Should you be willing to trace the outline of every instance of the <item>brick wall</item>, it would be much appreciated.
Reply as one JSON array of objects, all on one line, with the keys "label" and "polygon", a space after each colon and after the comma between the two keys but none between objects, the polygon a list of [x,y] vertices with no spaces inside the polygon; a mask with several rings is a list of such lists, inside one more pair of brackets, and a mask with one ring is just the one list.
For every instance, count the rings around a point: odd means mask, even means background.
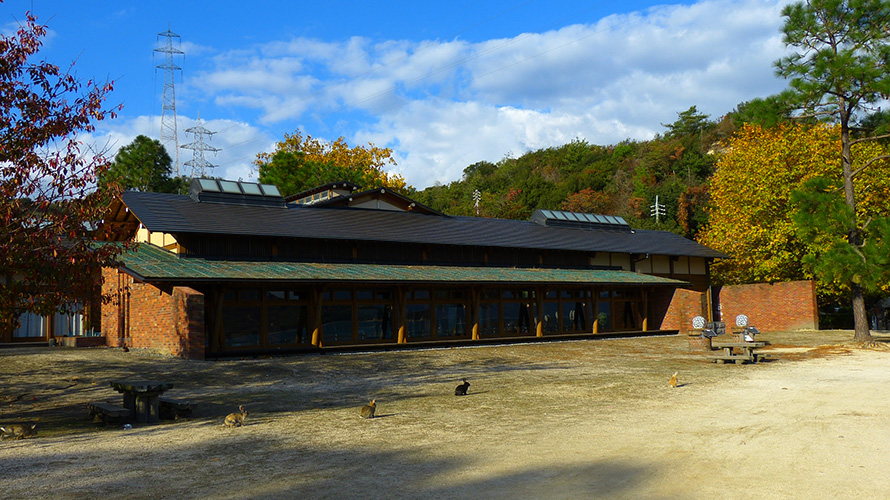
[{"label": "brick wall", "polygon": [[735,325],[736,316],[743,314],[749,318],[748,324],[764,331],[818,329],[818,314],[816,298],[815,282],[810,281],[787,282],[724,286],[720,291],[721,320],[726,322],[728,328]]},{"label": "brick wall", "polygon": [[[818,314],[816,298],[815,283],[810,281],[771,283],[723,286],[718,293],[721,316],[714,319],[726,323],[728,333],[736,321],[736,316],[743,314],[747,316],[749,325],[754,326],[763,331],[818,329]],[[697,315],[707,318],[707,307],[703,293],[684,289],[676,289],[664,314],[660,329],[687,332],[691,329],[692,318]],[[654,318],[660,316],[654,313]]]},{"label": "brick wall", "polygon": [[676,289],[673,294],[661,325],[655,325],[657,329],[666,330],[677,330],[684,332],[692,329],[692,319],[696,316],[701,316],[708,317],[705,313],[706,309],[705,293],[684,289]]},{"label": "brick wall", "polygon": [[126,346],[131,348],[152,350],[163,354],[195,359],[204,359],[204,298],[202,294],[188,287],[176,287],[168,291],[150,284],[136,282],[129,276],[112,269],[103,270],[103,291],[111,296],[111,300],[102,306],[102,323],[107,345],[114,347]]}]

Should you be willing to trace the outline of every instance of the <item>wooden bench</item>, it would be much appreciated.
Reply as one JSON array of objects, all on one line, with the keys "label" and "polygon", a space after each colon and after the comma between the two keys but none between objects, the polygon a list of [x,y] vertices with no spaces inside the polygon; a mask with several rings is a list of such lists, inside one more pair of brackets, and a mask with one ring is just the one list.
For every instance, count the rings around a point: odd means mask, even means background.
[{"label": "wooden bench", "polygon": [[102,402],[88,403],[88,406],[90,416],[94,421],[106,424],[110,421],[114,421],[124,419],[128,420],[132,418],[132,411],[129,409],[124,407]]},{"label": "wooden bench", "polygon": [[[722,353],[709,356],[709,358],[720,364],[731,361],[737,364],[746,362],[755,363],[760,359],[767,357],[767,355],[755,353],[755,350],[765,346],[768,342],[758,341],[752,342],[728,342],[712,343],[712,347],[716,350],[722,350]],[[736,354],[735,349],[739,349],[741,352]]]},{"label": "wooden bench", "polygon": [[159,406],[159,418],[173,420],[181,418],[186,418],[191,416],[193,408],[193,403],[186,401],[173,399],[171,398],[160,397],[158,400]]}]

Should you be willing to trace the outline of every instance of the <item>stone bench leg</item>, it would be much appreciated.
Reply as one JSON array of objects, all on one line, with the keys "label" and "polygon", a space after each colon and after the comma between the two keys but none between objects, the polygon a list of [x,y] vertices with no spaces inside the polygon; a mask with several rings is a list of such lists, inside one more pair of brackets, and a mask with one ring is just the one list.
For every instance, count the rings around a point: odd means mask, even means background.
[{"label": "stone bench leg", "polygon": [[158,394],[144,394],[146,395],[141,395],[136,398],[136,421],[140,423],[151,423],[159,421],[159,411]]}]

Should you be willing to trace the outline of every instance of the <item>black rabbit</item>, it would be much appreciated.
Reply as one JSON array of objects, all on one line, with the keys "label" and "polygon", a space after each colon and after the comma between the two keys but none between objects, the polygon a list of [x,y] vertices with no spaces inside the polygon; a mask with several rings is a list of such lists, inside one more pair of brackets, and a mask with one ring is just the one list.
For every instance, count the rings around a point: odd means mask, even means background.
[{"label": "black rabbit", "polygon": [[455,393],[454,391],[455,396],[462,396],[467,394],[468,388],[470,384],[464,377],[463,382],[463,383],[459,385],[455,388]]}]

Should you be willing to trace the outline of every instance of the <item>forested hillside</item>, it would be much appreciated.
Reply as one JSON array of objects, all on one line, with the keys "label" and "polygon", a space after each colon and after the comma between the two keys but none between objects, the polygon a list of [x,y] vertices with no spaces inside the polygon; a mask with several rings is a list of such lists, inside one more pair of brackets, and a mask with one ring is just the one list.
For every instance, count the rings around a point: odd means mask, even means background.
[{"label": "forested hillside", "polygon": [[[496,163],[483,161],[465,167],[462,179],[446,185],[437,185],[412,194],[415,199],[436,209],[452,215],[475,215],[474,190],[479,192],[479,216],[516,219],[527,219],[536,208],[553,209],[623,216],[633,227],[669,230],[691,238],[695,237],[706,221],[707,182],[713,172],[722,140],[728,137],[745,120],[738,110],[716,121],[701,113],[694,106],[679,113],[676,122],[665,125],[665,131],[650,141],[626,141],[613,145],[594,145],[579,138],[563,146],[529,152],[517,158],[507,157]],[[657,196],[666,214],[657,221],[650,215]]]}]

